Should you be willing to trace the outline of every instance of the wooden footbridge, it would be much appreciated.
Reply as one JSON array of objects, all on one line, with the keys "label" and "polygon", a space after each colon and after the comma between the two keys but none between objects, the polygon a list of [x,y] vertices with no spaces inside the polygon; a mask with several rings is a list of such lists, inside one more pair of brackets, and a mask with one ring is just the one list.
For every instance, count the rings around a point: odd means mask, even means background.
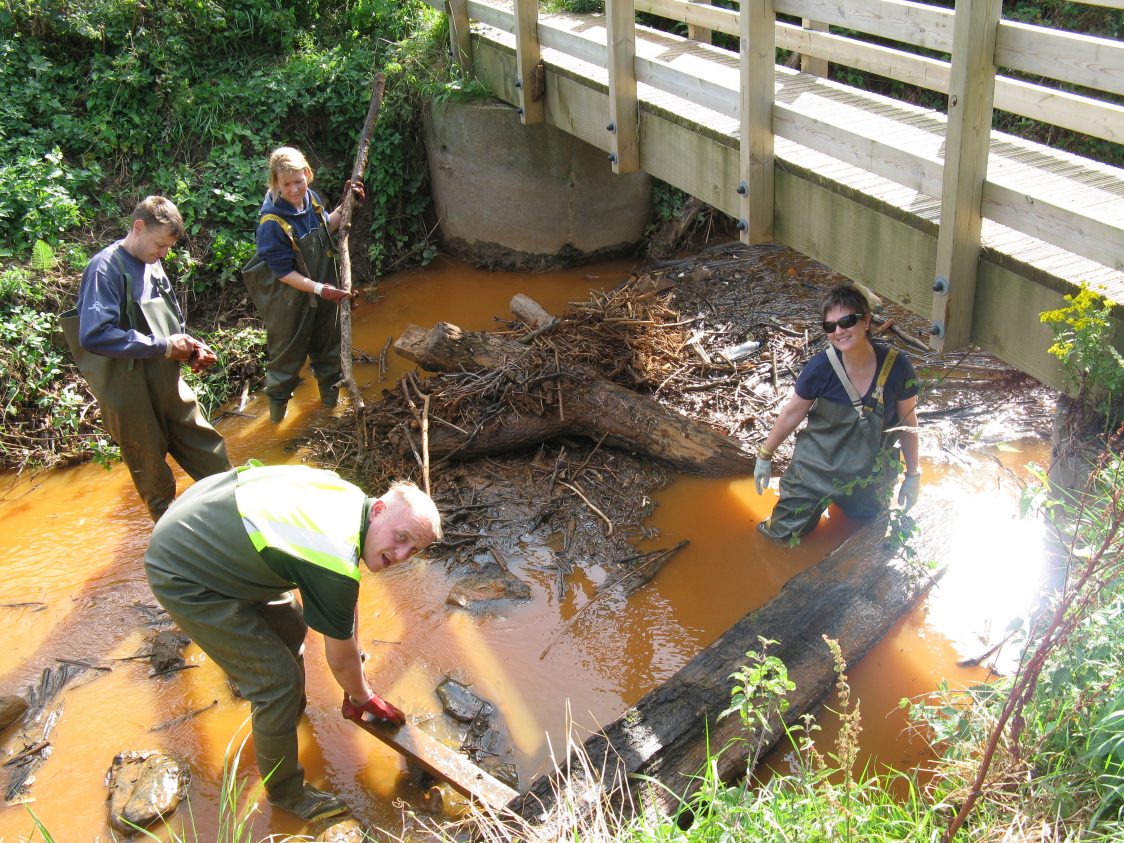
[{"label": "wooden footbridge", "polygon": [[[1046,354],[1052,338],[1038,314],[1064,305],[1063,296],[1084,281],[1116,302],[1124,301],[1124,170],[990,129],[995,109],[1098,139],[1117,161],[1124,135],[1124,42],[1003,20],[1000,0],[962,0],[952,9],[906,0],[744,0],[740,12],[696,0],[605,0],[605,14],[544,14],[532,0],[426,0],[448,14],[454,54],[463,67],[518,110],[525,124],[545,122],[603,149],[614,172],[645,171],[736,218],[745,242],[780,241],[930,319],[932,346],[950,351],[973,343],[1053,386],[1061,386],[1057,361]],[[946,112],[871,93],[828,79],[831,66],[857,69],[901,83],[902,90],[926,89],[948,95]],[[676,22],[685,36],[637,23],[637,15]],[[1087,0],[1090,4],[1124,9],[1124,0]],[[712,39],[741,45],[740,53],[714,45]],[[775,64],[779,48],[794,60]]]}]

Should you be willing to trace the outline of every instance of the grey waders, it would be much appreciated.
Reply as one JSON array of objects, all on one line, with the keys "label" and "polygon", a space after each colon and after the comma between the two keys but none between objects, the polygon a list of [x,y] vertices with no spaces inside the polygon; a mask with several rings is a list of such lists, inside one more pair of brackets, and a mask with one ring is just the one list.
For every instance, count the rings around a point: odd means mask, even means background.
[{"label": "grey waders", "polygon": [[[180,377],[181,362],[164,358],[133,359],[111,358],[84,350],[79,342],[79,317],[74,309],[60,316],[61,327],[77,365],[98,402],[105,428],[119,447],[134,484],[155,523],[175,498],[176,487],[174,475],[165,458],[169,453],[194,481],[231,469],[223,437],[202,417],[195,394]],[[131,279],[119,255],[112,257],[124,285],[126,305],[120,326],[164,338],[181,332],[182,319],[170,291],[155,279],[151,280],[160,297],[138,302],[133,297]],[[147,266],[146,277],[153,269]]]},{"label": "grey waders", "polygon": [[[267,331],[266,392],[269,398],[271,421],[278,422],[285,418],[287,403],[300,380],[299,373],[307,357],[317,381],[322,405],[333,408],[338,400],[338,385],[342,377],[340,358],[341,343],[338,305],[283,283],[256,254],[241,272],[251,298],[263,320]],[[293,249],[298,270],[317,283],[338,285],[335,248],[328,230],[327,216],[319,204],[314,203],[320,223],[317,229],[297,239],[290,224],[275,214],[266,214],[259,222],[259,226],[270,220],[279,224],[288,236]]]},{"label": "grey waders", "polygon": [[[785,541],[800,537],[813,529],[829,504],[835,501],[850,518],[868,519],[877,515],[885,507],[890,488],[898,473],[895,435],[883,432],[886,413],[882,391],[897,354],[892,348],[878,373],[873,390],[865,402],[858,397],[844,372],[840,378],[852,399],[850,406],[819,398],[813,405],[805,427],[797,436],[792,462],[780,480],[779,499],[770,517],[758,526],[759,531],[771,539]],[[829,347],[829,361],[835,348]]]}]

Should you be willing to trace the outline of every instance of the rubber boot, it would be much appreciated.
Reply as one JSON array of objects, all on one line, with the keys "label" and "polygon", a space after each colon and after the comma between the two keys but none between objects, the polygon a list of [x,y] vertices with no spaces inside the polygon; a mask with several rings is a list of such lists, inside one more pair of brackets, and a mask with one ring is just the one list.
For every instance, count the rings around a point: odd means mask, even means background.
[{"label": "rubber boot", "polygon": [[304,780],[304,771],[298,760],[297,752],[298,748],[296,732],[275,736],[266,735],[254,730],[255,753],[270,804],[294,814],[308,823],[346,813],[349,807],[338,797],[308,785]]},{"label": "rubber boot", "polygon": [[287,400],[271,399],[269,403],[270,419],[272,423],[279,423],[285,418],[287,411]]},{"label": "rubber boot", "polygon": [[330,409],[336,407],[338,403],[339,389],[335,387],[320,385],[320,398],[323,406]]}]

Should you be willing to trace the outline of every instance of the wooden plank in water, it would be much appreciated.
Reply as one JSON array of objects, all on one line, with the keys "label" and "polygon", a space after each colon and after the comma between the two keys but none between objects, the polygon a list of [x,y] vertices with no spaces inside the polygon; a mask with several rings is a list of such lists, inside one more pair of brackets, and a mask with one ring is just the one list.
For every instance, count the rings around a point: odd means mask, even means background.
[{"label": "wooden plank in water", "polygon": [[[768,653],[783,660],[796,687],[785,697],[791,705],[783,715],[785,726],[795,726],[805,712],[813,711],[835,684],[834,664],[821,635],[837,640],[849,665],[854,665],[928,589],[947,563],[954,520],[948,517],[950,502],[933,489],[910,511],[922,531],[910,541],[919,558],[936,562],[933,570],[904,560],[899,549],[884,541],[885,519],[866,524],[814,566],[792,577],[774,599],[748,614],[665,682],[592,737],[553,772],[540,777],[511,808],[534,822],[549,821],[549,811],[562,798],[594,805],[598,780],[605,782],[611,799],[623,799],[622,785],[632,789],[633,805],[648,813],[671,813],[679,804],[677,797],[697,790],[710,753],[725,747],[713,761],[720,778],[726,782],[746,775],[747,754],[760,743],[767,745],[784,736],[778,713],[771,713],[769,731],[744,729],[737,717],[718,718],[731,701],[731,674],[747,662],[746,651],[761,649],[761,637],[774,642]],[[778,544],[774,552],[783,557],[787,549]]]},{"label": "wooden plank in water", "polygon": [[457,792],[491,810],[500,811],[520,794],[480,768],[465,756],[409,723],[397,728],[389,726],[365,717],[359,725],[366,731],[416,763],[438,778],[449,783]]}]

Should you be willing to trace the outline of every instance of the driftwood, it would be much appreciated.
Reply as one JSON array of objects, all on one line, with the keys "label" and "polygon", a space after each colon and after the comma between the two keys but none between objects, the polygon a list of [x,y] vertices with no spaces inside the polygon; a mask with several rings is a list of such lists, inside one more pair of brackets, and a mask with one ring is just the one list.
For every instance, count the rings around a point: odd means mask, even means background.
[{"label": "driftwood", "polygon": [[[796,687],[787,697],[786,724],[793,725],[822,701],[835,684],[833,662],[822,635],[838,640],[847,663],[853,666],[920,597],[932,582],[931,574],[899,560],[882,539],[886,521],[882,518],[865,526],[816,565],[791,579],[774,599],[744,617],[713,644],[611,724],[584,742],[585,762],[577,755],[559,766],[570,775],[561,783],[557,772],[540,777],[511,807],[515,812],[536,823],[547,823],[558,793],[569,791],[576,801],[594,792],[598,786],[585,771],[593,770],[604,783],[627,783],[638,788],[633,803],[649,813],[667,813],[677,806],[677,797],[694,791],[708,751],[728,747],[716,759],[719,774],[727,781],[745,776],[749,748],[774,742],[784,733],[775,717],[764,741],[759,730],[747,736],[738,717],[717,718],[730,705],[731,683],[727,677],[745,663],[747,650],[760,650],[759,637],[777,642],[767,652],[783,660]],[[929,554],[948,538],[937,503],[922,514],[923,558],[941,558]],[[640,778],[652,778],[664,786],[645,786]],[[735,736],[747,739],[727,745]]]},{"label": "driftwood", "polygon": [[[357,154],[351,178],[353,183],[360,181],[367,164],[371,137],[378,116],[385,87],[385,75],[379,71],[373,78],[372,97],[359,142]],[[358,409],[362,409],[364,405],[361,393],[353,375],[352,364],[352,336],[350,307],[340,307],[342,385],[346,388],[353,404]],[[349,237],[354,200],[351,191],[346,190],[341,207],[341,218],[339,230],[340,280],[341,289],[350,293],[352,287],[349,247]]]},{"label": "driftwood", "polygon": [[[547,415],[509,414],[477,431],[465,431],[446,426],[429,428],[429,453],[433,460],[453,455],[466,459],[527,447],[563,435],[582,435],[620,449],[639,452],[661,460],[682,471],[713,476],[743,475],[752,473],[755,457],[735,440],[663,406],[656,400],[643,396],[587,370],[574,367],[541,376],[555,380],[560,398],[557,412]],[[503,370],[533,349],[519,343],[487,334],[463,331],[456,326],[442,321],[428,331],[411,324],[395,343],[395,352],[432,372],[457,372],[493,369]]]}]

